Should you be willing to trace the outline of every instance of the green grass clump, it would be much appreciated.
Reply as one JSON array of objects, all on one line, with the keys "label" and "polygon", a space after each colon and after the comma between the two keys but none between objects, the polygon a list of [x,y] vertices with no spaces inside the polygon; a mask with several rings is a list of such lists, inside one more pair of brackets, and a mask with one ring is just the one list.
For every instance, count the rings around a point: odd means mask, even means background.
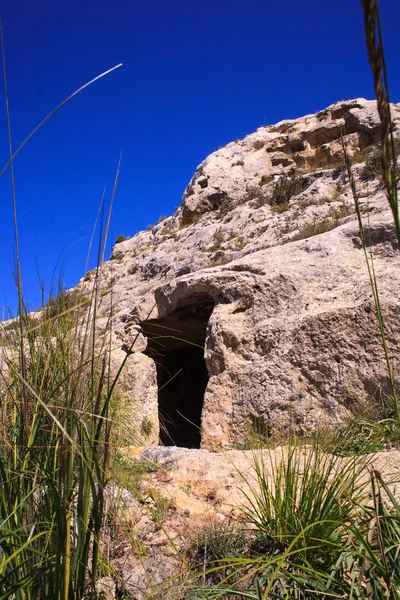
[{"label": "green grass clump", "polygon": [[263,186],[269,184],[275,177],[263,176],[260,183],[260,188],[251,190],[246,196],[246,201],[252,200],[251,205],[254,209],[267,205],[275,212],[281,213],[289,209],[289,202],[292,197],[299,194],[306,189],[309,185],[306,179],[296,173],[294,169],[288,174],[282,175],[274,185],[270,194],[265,193],[262,189]]},{"label": "green grass clump", "polygon": [[[245,479],[251,490],[247,495],[247,502],[242,511],[244,529],[252,532],[252,538],[236,558],[217,561],[209,569],[205,568],[196,589],[197,597],[265,600],[269,599],[328,600],[332,598],[345,598],[351,600],[377,600],[383,598],[397,600],[400,596],[400,568],[398,558],[400,550],[400,506],[391,488],[383,480],[379,472],[370,468],[369,460],[356,457],[346,458],[325,453],[317,445],[300,448],[293,445],[268,454],[255,453],[255,477]],[[207,577],[213,580],[208,584]]]},{"label": "green grass clump", "polygon": [[159,469],[158,461],[142,461],[131,459],[121,454],[117,454],[113,463],[112,478],[125,488],[133,491],[137,494],[140,487],[140,483],[143,475],[155,472]]},{"label": "green grass clump", "polygon": [[230,564],[231,560],[241,557],[250,547],[250,536],[243,524],[227,519],[223,521],[214,521],[208,526],[195,533],[185,551],[188,566],[195,577],[201,576],[202,585],[215,585],[227,579],[235,579],[236,575],[235,571]]},{"label": "green grass clump", "polygon": [[[82,598],[91,597],[103,562],[101,535],[103,524],[104,490],[108,480],[107,471],[112,441],[111,422],[112,399],[117,379],[109,374],[106,338],[98,341],[94,324],[97,304],[96,280],[92,297],[84,300],[76,294],[58,293],[35,319],[25,317],[22,335],[25,364],[24,384],[26,397],[21,392],[21,332],[2,332],[2,362],[0,371],[2,392],[0,464],[0,513],[1,517],[0,540],[0,598],[13,598],[17,600]],[[71,307],[73,298],[78,303]]]},{"label": "green grass clump", "polygon": [[377,420],[371,418],[359,416],[351,419],[337,427],[334,433],[329,438],[329,445],[332,451],[343,456],[352,456],[352,455],[373,453],[390,449],[394,447],[399,447],[400,443],[400,429],[396,419],[392,418]]},{"label": "green grass clump", "polygon": [[325,435],[324,447],[329,451],[345,456],[373,453],[400,447],[400,428],[397,418],[396,403],[393,396],[382,395],[378,398],[369,398],[362,409],[358,409],[352,418],[338,425],[332,432]]},{"label": "green grass clump", "polygon": [[298,448],[294,445],[270,455],[271,461],[270,472],[264,460],[256,455],[255,460],[255,470],[259,491],[248,497],[251,509],[244,509],[245,518],[257,531],[260,545],[265,553],[272,555],[277,552],[284,552],[290,549],[297,552],[299,560],[318,565],[329,563],[335,546],[344,537],[343,524],[351,521],[354,515],[354,499],[363,499],[363,489],[357,482],[357,477],[365,465],[353,459],[346,463],[336,456],[325,454],[317,446],[310,448]]}]

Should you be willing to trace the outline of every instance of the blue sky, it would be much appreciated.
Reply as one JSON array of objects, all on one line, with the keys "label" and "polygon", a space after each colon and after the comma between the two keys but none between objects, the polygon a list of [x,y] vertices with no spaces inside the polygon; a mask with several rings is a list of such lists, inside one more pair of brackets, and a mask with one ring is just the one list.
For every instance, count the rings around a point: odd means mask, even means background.
[{"label": "blue sky", "polygon": [[[317,111],[337,100],[358,97],[373,98],[372,80],[366,58],[361,8],[359,0],[314,0],[275,2],[264,0],[143,1],[129,0],[5,0],[1,9],[6,53],[13,144],[16,148],[41,119],[74,90],[94,76],[122,61],[123,66],[84,91],[44,126],[15,160],[16,185],[25,298],[31,309],[40,306],[41,298],[38,272],[49,287],[54,271],[62,268],[66,287],[73,286],[83,274],[92,228],[105,184],[110,191],[119,156],[122,150],[121,173],[111,227],[111,240],[121,233],[130,236],[174,211],[197,165],[212,151],[265,125]],[[0,225],[0,306],[15,307],[12,216],[9,172],[0,179],[2,209]],[[392,99],[400,102],[398,31],[400,3],[396,0],[381,0],[380,4]],[[7,140],[3,93],[0,97],[0,163],[7,163]]]}]

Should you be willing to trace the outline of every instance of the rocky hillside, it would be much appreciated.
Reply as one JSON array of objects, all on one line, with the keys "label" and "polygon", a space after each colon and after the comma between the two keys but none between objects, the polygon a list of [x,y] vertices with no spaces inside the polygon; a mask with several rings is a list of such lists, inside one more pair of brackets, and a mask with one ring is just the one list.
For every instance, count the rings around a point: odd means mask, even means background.
[{"label": "rocky hillside", "polygon": [[[359,231],[343,161],[341,135],[352,158],[370,249],[373,254],[388,334],[389,349],[397,368],[400,306],[398,296],[400,271],[391,216],[376,167],[380,126],[375,102],[358,99],[336,103],[315,114],[263,128],[214,152],[200,164],[183,195],[182,202],[174,215],[116,245],[102,273],[103,293],[99,328],[105,327],[112,306],[113,361],[117,364],[126,351],[130,354],[120,388],[128,413],[132,410],[144,443],[173,445],[214,449],[232,447],[246,437],[251,429],[262,434],[291,429],[305,433],[325,423],[344,419],[367,398],[386,391],[386,373]],[[400,104],[391,107],[396,136],[400,125]],[[78,286],[81,291],[90,291],[92,275],[88,273]]]}]

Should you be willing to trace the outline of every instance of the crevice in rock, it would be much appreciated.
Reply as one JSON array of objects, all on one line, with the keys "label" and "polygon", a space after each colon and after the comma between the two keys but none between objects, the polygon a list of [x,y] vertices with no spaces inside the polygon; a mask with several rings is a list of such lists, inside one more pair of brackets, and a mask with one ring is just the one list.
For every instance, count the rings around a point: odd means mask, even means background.
[{"label": "crevice in rock", "polygon": [[305,150],[305,147],[304,142],[300,141],[295,141],[297,142],[292,142],[291,147],[292,153],[294,153],[301,152]]},{"label": "crevice in rock", "polygon": [[212,297],[206,293],[187,298],[172,312],[163,318],[147,320],[141,323],[143,333],[148,339],[146,354],[155,361],[157,372],[158,398],[160,429],[160,441],[163,445],[196,448],[200,448],[201,438],[201,417],[204,395],[208,380],[208,374],[204,357],[204,349],[207,325],[215,303]]}]

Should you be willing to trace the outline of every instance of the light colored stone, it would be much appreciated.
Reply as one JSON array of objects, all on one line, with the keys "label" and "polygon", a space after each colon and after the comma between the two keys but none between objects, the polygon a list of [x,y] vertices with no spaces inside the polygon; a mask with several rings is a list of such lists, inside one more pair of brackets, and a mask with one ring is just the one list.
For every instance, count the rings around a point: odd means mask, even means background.
[{"label": "light colored stone", "polygon": [[[144,356],[147,341],[140,324],[149,319],[167,319],[200,298],[211,298],[215,305],[206,328],[204,355],[209,379],[204,395],[201,423],[202,448],[228,448],[241,439],[256,417],[264,420],[269,431],[290,429],[306,433],[320,426],[345,419],[366,397],[387,391],[387,376],[371,291],[350,190],[345,174],[328,167],[341,159],[341,133],[352,154],[379,140],[379,121],[375,102],[360,99],[338,102],[316,114],[260,128],[256,132],[211,154],[197,169],[175,214],[152,228],[116,245],[102,275],[105,290],[113,286],[115,365],[124,355],[117,347],[129,348],[136,337],[119,390],[129,407],[133,402],[132,422],[138,409],[155,427],[145,443],[158,443],[157,386],[154,360]],[[400,328],[398,291],[400,282],[399,254],[396,248],[392,218],[384,191],[378,181],[365,183],[359,179],[363,164],[355,164],[354,171],[372,249],[394,371],[398,377]],[[291,198],[286,211],[277,212],[261,200],[269,197],[281,174],[288,174],[294,166],[303,178],[307,189]],[[313,236],[312,225],[331,218],[335,214],[334,229]],[[391,106],[396,136],[400,121],[400,104]],[[111,306],[111,296],[104,294],[100,311],[106,316]],[[89,289],[89,282],[81,281],[81,289]]]}]

